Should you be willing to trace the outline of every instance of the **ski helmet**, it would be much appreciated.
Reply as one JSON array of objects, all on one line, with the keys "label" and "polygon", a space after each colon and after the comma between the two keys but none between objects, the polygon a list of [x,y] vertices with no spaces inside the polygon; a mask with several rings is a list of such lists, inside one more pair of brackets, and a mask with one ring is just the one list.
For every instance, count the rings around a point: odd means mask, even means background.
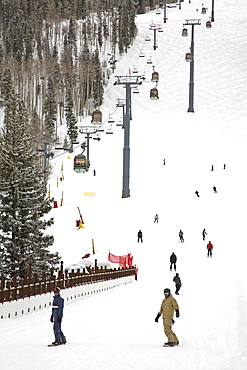
[{"label": "ski helmet", "polygon": [[60,293],[60,289],[61,288],[57,287],[54,289],[54,293]]},{"label": "ski helmet", "polygon": [[171,290],[169,288],[165,288],[164,290],[164,294],[166,294],[170,295],[171,294]]}]

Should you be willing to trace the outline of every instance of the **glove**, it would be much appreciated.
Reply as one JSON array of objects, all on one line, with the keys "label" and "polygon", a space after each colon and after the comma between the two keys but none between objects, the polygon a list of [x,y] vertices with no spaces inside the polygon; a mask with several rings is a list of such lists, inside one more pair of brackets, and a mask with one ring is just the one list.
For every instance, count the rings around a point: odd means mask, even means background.
[{"label": "glove", "polygon": [[179,311],[177,308],[176,313],[176,317],[178,318],[180,316]]},{"label": "glove", "polygon": [[158,324],[159,317],[162,315],[158,313],[155,319],[155,323],[156,321]]},{"label": "glove", "polygon": [[53,323],[53,315],[51,315],[50,320],[51,323]]},{"label": "glove", "polygon": [[172,318],[172,325],[176,323],[175,322]]},{"label": "glove", "polygon": [[61,321],[61,316],[58,316],[57,318],[57,322],[60,323]]}]

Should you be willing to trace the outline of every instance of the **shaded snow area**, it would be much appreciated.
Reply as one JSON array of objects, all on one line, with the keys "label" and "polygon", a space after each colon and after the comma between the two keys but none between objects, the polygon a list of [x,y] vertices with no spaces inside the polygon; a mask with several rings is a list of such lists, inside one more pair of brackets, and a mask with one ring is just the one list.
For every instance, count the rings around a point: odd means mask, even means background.
[{"label": "shaded snow area", "polygon": [[[38,369],[111,370],[247,370],[246,216],[247,194],[247,169],[246,165],[247,119],[247,46],[246,39],[247,17],[247,0],[219,0],[215,2],[215,21],[209,30],[205,25],[211,14],[211,0],[204,0],[204,6],[209,9],[206,15],[201,14],[201,0],[184,0],[181,8],[167,8],[168,22],[163,24],[163,15],[154,11],[137,16],[138,34],[133,46],[118,60],[115,75],[125,75],[136,66],[139,75],[145,74],[146,79],[139,88],[139,94],[132,94],[132,118],[130,132],[130,198],[122,198],[122,166],[124,130],[113,124],[114,135],[101,134],[101,141],[90,140],[90,172],[83,174],[73,173],[73,155],[56,153],[52,160],[53,172],[50,178],[51,195],[58,201],[59,207],[52,209],[51,214],[56,220],[50,231],[55,235],[54,251],[60,251],[65,267],[79,261],[84,254],[91,252],[91,243],[94,238],[97,260],[106,261],[109,250],[117,256],[131,252],[139,269],[137,281],[65,306],[62,327],[67,339],[67,345],[54,348],[46,347],[54,340],[50,318],[51,310],[47,309],[23,317],[0,320],[0,369],[31,370]],[[169,270],[169,258],[173,251],[178,256],[177,269],[182,281],[180,295],[176,297],[180,310],[180,317],[175,319],[174,330],[180,342],[179,347],[163,348],[162,344],[166,341],[161,318],[158,324],[154,321],[164,297],[163,290],[167,287],[175,292],[173,280],[175,272]],[[187,113],[189,101],[189,64],[185,60],[185,53],[189,52],[192,26],[188,26],[188,38],[180,36],[186,19],[201,19],[201,26],[195,26],[195,113]],[[125,90],[122,85],[113,85],[115,79],[113,75],[106,90],[102,112],[106,128],[109,112],[117,122],[122,116],[122,108],[116,108],[117,98],[125,98]],[[156,85],[150,81],[154,66],[160,77],[158,85],[159,101],[149,100],[150,89]],[[152,21],[163,25],[164,32],[157,32],[158,50],[153,50],[153,32],[148,28]],[[76,221],[79,217],[77,208],[79,206],[85,223],[85,229],[76,230]],[[214,247],[212,258],[207,258],[206,245],[210,239]],[[137,233],[140,228],[143,233],[143,243],[137,244]],[[179,243],[178,232],[183,229],[185,243]],[[57,183],[63,165],[64,180]],[[202,231],[205,227],[207,232],[206,240],[202,241]],[[154,215],[159,214],[159,223],[154,225]],[[84,196],[84,192],[95,192],[95,196]],[[147,34],[151,37],[151,42],[144,41]],[[79,124],[91,122],[89,117]],[[146,57],[138,57],[141,50]],[[74,154],[82,152],[78,146]],[[153,65],[146,63],[151,57]],[[86,140],[82,134],[79,141]],[[60,207],[62,192],[64,200]],[[217,193],[212,190],[216,185]],[[199,191],[199,198],[194,194]]]}]

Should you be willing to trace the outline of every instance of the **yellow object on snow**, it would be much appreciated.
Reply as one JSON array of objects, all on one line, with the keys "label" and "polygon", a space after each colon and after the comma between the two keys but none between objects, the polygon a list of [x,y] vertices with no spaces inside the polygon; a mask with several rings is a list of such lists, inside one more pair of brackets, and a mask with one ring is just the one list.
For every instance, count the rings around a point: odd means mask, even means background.
[{"label": "yellow object on snow", "polygon": [[84,196],[95,196],[95,192],[84,192]]}]

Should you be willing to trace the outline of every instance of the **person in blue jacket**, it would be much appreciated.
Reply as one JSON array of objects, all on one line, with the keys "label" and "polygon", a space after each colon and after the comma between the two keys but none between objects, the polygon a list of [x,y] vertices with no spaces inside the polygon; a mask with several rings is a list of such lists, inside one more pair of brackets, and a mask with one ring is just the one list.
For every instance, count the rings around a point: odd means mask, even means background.
[{"label": "person in blue jacket", "polygon": [[54,294],[52,308],[52,314],[50,320],[53,324],[54,322],[53,328],[55,336],[55,342],[51,343],[54,345],[66,344],[66,339],[61,329],[61,325],[63,314],[64,303],[64,299],[60,296],[60,289],[61,288],[57,287],[54,290]]}]

